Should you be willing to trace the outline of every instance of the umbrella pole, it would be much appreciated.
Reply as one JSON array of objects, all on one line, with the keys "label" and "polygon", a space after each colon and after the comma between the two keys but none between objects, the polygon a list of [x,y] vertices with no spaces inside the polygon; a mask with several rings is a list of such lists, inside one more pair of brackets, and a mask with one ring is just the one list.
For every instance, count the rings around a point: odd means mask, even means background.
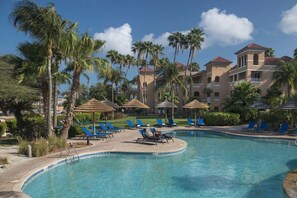
[{"label": "umbrella pole", "polygon": [[95,134],[95,112],[91,113],[93,114],[93,134]]},{"label": "umbrella pole", "polygon": [[257,116],[258,116],[257,129],[258,130],[259,130],[260,124],[260,109],[258,109]]},{"label": "umbrella pole", "polygon": [[197,123],[197,118],[196,113],[196,109],[194,109],[194,116],[195,114],[194,119],[194,124],[196,127]]}]

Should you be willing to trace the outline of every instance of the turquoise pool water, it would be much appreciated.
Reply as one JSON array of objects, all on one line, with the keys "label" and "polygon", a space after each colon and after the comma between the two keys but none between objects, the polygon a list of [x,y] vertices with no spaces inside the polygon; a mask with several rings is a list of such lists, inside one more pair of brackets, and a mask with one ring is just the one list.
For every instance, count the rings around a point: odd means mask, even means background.
[{"label": "turquoise pool water", "polygon": [[258,198],[285,197],[282,191],[282,182],[287,172],[297,166],[297,147],[291,142],[282,140],[251,139],[232,137],[210,132],[181,132],[177,133],[177,137],[188,142],[188,147],[186,151],[177,155],[164,156],[125,154],[110,154],[84,159],[73,165],[64,165],[56,167],[37,176],[24,187],[24,192],[33,197],[187,197],[205,197],[209,198],[216,197],[236,198],[245,197]]}]

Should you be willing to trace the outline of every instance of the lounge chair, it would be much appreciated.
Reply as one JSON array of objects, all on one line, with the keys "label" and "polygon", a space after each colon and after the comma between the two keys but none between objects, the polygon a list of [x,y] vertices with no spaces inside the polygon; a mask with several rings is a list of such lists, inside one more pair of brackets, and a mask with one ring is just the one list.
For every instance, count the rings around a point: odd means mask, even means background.
[{"label": "lounge chair", "polygon": [[268,130],[268,127],[266,122],[264,121],[262,121],[260,127],[256,130],[260,131],[264,131]]},{"label": "lounge chair", "polygon": [[113,133],[108,131],[101,132],[95,127],[94,129],[94,126],[90,126],[89,128],[94,131],[95,131],[96,134],[100,134],[108,136],[109,138],[113,137]]},{"label": "lounge chair", "polygon": [[168,124],[170,127],[177,126],[175,122],[174,122],[172,118],[168,118],[168,122],[170,122]]},{"label": "lounge chair", "polygon": [[165,125],[159,117],[157,120],[157,125],[158,127],[162,127],[165,126]]},{"label": "lounge chair", "polygon": [[197,121],[197,125],[200,126],[205,126],[205,124],[203,118],[199,118]]},{"label": "lounge chair", "polygon": [[128,127],[129,128],[136,128],[139,126],[134,124],[133,124],[131,120],[126,120]]},{"label": "lounge chair", "polygon": [[122,132],[120,131],[124,131],[126,130],[122,128],[114,127],[110,122],[106,122],[108,130],[109,129],[115,131]]},{"label": "lounge chair", "polygon": [[289,123],[282,123],[279,130],[280,133],[284,133],[288,132],[289,125],[287,124]]},{"label": "lounge chair", "polygon": [[79,125],[82,125],[82,122],[76,117],[74,117],[75,122]]},{"label": "lounge chair", "polygon": [[99,126],[104,132],[108,132],[108,130],[111,134],[112,130],[114,132],[120,132],[117,130],[108,129],[103,123],[99,123]]},{"label": "lounge chair", "polygon": [[242,132],[243,131],[255,130],[255,122],[254,121],[250,121],[247,127],[242,128]]},{"label": "lounge chair", "polygon": [[[168,144],[168,140],[172,140],[174,143],[174,140],[172,136],[165,134],[161,134],[160,137],[161,139],[165,139],[167,142]],[[150,130],[153,134],[155,137],[156,135],[155,136],[156,129],[153,127],[151,127]]]},{"label": "lounge chair", "polygon": [[85,116],[83,119],[83,124],[86,125],[90,124],[90,123]]},{"label": "lounge chair", "polygon": [[86,136],[90,138],[101,138],[99,139],[103,138],[102,139],[106,138],[107,140],[107,138],[106,134],[92,134],[86,127],[82,127],[82,129]]},{"label": "lounge chair", "polygon": [[140,119],[138,119],[136,120],[138,125],[141,127],[146,127],[148,125],[144,124],[143,123]]},{"label": "lounge chair", "polygon": [[155,144],[156,146],[157,144],[157,143],[161,141],[164,145],[164,141],[162,141],[162,139],[158,137],[150,136],[147,135],[145,129],[140,129],[139,132],[142,136],[142,138],[138,138],[136,141],[138,143],[139,141],[154,142]]},{"label": "lounge chair", "polygon": [[188,118],[187,120],[187,124],[190,126],[194,126],[195,125],[192,119],[193,118]]}]

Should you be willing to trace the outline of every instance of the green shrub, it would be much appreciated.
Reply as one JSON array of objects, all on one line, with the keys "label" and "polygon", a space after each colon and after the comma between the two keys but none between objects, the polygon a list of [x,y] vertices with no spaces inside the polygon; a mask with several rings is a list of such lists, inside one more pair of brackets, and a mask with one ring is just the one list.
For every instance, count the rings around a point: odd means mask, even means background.
[{"label": "green shrub", "polygon": [[57,149],[64,148],[66,144],[66,140],[61,137],[57,137],[56,135],[53,135],[48,138],[48,143],[49,151],[52,152],[50,151],[55,151]]},{"label": "green shrub", "polygon": [[[74,123],[78,124],[86,124],[85,121],[85,120],[89,122],[90,123],[94,122],[93,121],[93,114],[91,113],[75,113],[74,118]],[[94,114],[95,122],[99,122],[100,120],[101,113],[97,112]],[[77,122],[77,120],[80,122],[80,123]]]},{"label": "green shrub", "polygon": [[17,120],[15,119],[8,119],[7,121],[6,119],[6,124],[8,128],[8,132],[12,134],[15,134],[17,129]]},{"label": "green shrub", "polygon": [[0,122],[0,137],[2,137],[6,131],[7,127],[6,123],[4,122]]},{"label": "green shrub", "polygon": [[48,143],[46,139],[44,138],[39,138],[34,141],[36,142],[33,142],[32,149],[32,156],[34,157],[38,157],[43,156],[47,154],[49,149],[48,148]]},{"label": "green shrub", "polygon": [[69,138],[74,137],[78,135],[82,135],[83,132],[82,131],[81,126],[77,125],[71,125],[69,129],[68,136]]},{"label": "green shrub", "polygon": [[47,131],[45,126],[45,122],[43,117],[34,115],[30,116],[25,116],[23,126],[20,126],[21,134],[21,136],[26,138],[29,139],[29,140],[47,136]]},{"label": "green shrub", "polygon": [[19,142],[19,148],[18,153],[23,155],[27,155],[29,142],[26,140],[24,140],[20,139]]},{"label": "green shrub", "polygon": [[232,113],[216,112],[207,112],[209,113],[205,113],[204,118],[205,124],[211,126],[225,126],[238,125],[240,122],[240,116],[241,115]]}]

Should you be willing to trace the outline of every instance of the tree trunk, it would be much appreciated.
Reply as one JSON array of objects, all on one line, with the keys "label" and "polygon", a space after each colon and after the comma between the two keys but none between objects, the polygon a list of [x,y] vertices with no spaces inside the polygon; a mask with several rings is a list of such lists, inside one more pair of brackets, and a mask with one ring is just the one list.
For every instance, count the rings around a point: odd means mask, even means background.
[{"label": "tree trunk", "polygon": [[54,99],[53,102],[53,127],[55,128],[57,125],[57,97],[58,83],[56,79],[54,79],[54,85],[53,83],[54,87],[53,98]]},{"label": "tree trunk", "polygon": [[51,128],[52,120],[51,122],[52,116],[51,112],[52,102],[52,77],[51,70],[52,52],[52,44],[50,41],[48,45],[47,58],[47,68],[48,86],[48,109],[47,126],[47,135],[50,136],[52,135],[52,126]]},{"label": "tree trunk", "polygon": [[43,104],[43,111],[45,122],[45,128],[48,129],[48,116],[49,112],[48,114],[49,108],[48,110],[49,105],[48,102],[49,104],[48,100],[49,98],[48,93],[49,95],[48,87],[49,89],[48,82],[45,80],[44,79],[41,83],[42,90]]},{"label": "tree trunk", "polygon": [[112,101],[114,104],[114,85],[113,87],[114,83],[111,84],[112,92]]},{"label": "tree trunk", "polygon": [[61,131],[62,135],[63,138],[66,139],[68,138],[68,132],[72,122],[74,115],[74,111],[76,99],[80,84],[80,72],[76,70],[74,70],[73,76],[73,80],[71,88],[70,96],[69,100],[69,104],[67,108],[67,111],[65,120],[64,125]]},{"label": "tree trunk", "polygon": [[289,100],[291,96],[291,87],[288,83],[287,87],[288,95]]},{"label": "tree trunk", "polygon": [[178,45],[177,47],[176,45],[174,54],[174,58],[173,62],[175,63],[176,61],[177,51]]}]

